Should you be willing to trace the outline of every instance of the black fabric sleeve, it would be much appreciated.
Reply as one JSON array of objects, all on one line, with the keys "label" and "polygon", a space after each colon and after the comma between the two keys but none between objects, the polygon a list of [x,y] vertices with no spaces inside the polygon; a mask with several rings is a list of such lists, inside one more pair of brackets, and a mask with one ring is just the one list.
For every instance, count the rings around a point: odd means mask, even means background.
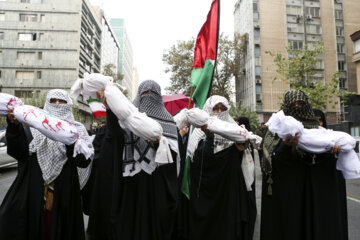
[{"label": "black fabric sleeve", "polygon": [[7,150],[7,154],[14,158],[18,161],[24,161],[28,158],[29,154],[29,148],[27,138],[25,133],[24,128],[20,123],[17,124],[11,123],[9,119],[7,118],[8,127],[7,128],[6,132]]},{"label": "black fabric sleeve", "polygon": [[84,155],[83,154],[79,154],[75,157],[73,157],[74,148],[74,144],[70,145],[66,145],[66,149],[67,157],[68,159],[72,159],[77,167],[84,168],[85,168],[90,164],[91,160],[92,159],[86,159]]}]

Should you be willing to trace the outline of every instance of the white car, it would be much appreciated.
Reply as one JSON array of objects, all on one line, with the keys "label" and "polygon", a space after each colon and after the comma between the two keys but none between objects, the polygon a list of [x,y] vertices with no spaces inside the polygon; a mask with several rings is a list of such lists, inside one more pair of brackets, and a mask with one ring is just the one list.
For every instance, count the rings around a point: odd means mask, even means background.
[{"label": "white car", "polygon": [[10,157],[7,153],[7,145],[5,135],[6,131],[0,131],[0,168],[15,165],[17,164],[17,162],[14,158]]}]

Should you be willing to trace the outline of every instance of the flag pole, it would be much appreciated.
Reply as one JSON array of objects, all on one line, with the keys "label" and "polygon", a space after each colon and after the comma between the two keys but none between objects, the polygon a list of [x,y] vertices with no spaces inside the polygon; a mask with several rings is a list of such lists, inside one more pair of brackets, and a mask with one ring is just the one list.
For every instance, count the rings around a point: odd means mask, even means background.
[{"label": "flag pole", "polygon": [[189,97],[188,109],[190,109],[192,97],[195,87],[191,86],[190,99]]}]

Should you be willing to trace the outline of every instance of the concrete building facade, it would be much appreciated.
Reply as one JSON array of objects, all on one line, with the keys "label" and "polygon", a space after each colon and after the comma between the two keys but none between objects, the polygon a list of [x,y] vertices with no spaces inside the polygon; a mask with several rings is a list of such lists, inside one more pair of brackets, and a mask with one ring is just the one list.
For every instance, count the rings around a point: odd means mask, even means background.
[{"label": "concrete building facade", "polygon": [[[264,52],[268,50],[281,53],[287,57],[286,47],[290,42],[295,50],[302,48],[306,45],[310,46],[320,40],[324,46],[324,53],[319,58],[315,71],[314,79],[321,81],[325,84],[330,82],[334,73],[339,70],[339,88],[357,91],[357,85],[355,77],[355,70],[351,61],[352,57],[352,49],[350,49],[350,34],[355,31],[354,26],[360,26],[360,16],[355,13],[360,11],[360,1],[352,0],[274,0],[270,1],[264,0],[240,0],[236,2],[234,14],[235,20],[234,31],[243,34],[248,33],[248,48],[246,56],[243,61],[244,75],[240,81],[236,83],[237,101],[242,101],[247,106],[253,106],[260,115],[260,119],[265,121],[270,117],[271,113],[279,110],[281,96],[289,89],[289,85],[280,80],[273,82],[274,77],[278,76],[275,69],[273,57]],[[336,109],[327,108],[327,116],[329,123],[333,123],[344,120],[343,114],[339,114],[340,110],[344,113],[345,109],[339,105]]]},{"label": "concrete building facade", "polygon": [[98,6],[93,6],[93,8],[98,18],[99,22],[101,22],[102,26],[101,47],[101,67],[100,72],[103,73],[104,71],[105,66],[109,65],[110,64],[114,66],[113,70],[115,75],[116,76],[118,72],[118,68],[119,54],[120,47],[119,43],[111,26],[109,20],[106,16],[103,10]]},{"label": "concrete building facade", "polygon": [[133,100],[137,94],[138,87],[139,83],[139,77],[138,73],[137,68],[134,68],[133,71],[132,84],[133,88],[132,89],[132,93],[128,95],[131,95],[132,97],[131,99]]},{"label": "concrete building facade", "polygon": [[0,2],[0,82],[2,91],[24,98],[35,96],[50,89],[57,88],[69,89],[73,83],[78,77],[82,77],[84,72],[100,72],[101,62],[101,25],[97,20],[88,0],[9,0]]},{"label": "concrete building facade", "polygon": [[131,99],[135,97],[132,94],[134,86],[133,87],[133,82],[132,78],[133,74],[133,51],[129,37],[126,30],[125,23],[125,19],[115,18],[111,18],[110,21],[111,26],[114,31],[120,46],[118,66],[118,72],[123,75],[123,79],[120,84],[127,90]]}]

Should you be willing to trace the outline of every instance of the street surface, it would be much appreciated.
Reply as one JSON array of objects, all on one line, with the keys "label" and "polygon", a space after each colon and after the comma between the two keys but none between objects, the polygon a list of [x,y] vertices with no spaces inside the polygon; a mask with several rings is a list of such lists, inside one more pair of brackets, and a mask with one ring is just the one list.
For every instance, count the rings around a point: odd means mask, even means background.
[{"label": "street surface", "polygon": [[[347,180],[348,211],[349,233],[349,240],[360,240],[360,179],[355,180]],[[1,203],[6,193],[16,176],[16,167],[7,167],[9,168],[0,169],[0,201]],[[260,239],[259,224],[260,226],[261,198],[261,181],[262,177],[259,165],[258,158],[255,159],[256,165],[256,189],[257,199],[258,215],[254,237],[254,240]],[[85,215],[85,225],[87,225],[87,218]]]}]

